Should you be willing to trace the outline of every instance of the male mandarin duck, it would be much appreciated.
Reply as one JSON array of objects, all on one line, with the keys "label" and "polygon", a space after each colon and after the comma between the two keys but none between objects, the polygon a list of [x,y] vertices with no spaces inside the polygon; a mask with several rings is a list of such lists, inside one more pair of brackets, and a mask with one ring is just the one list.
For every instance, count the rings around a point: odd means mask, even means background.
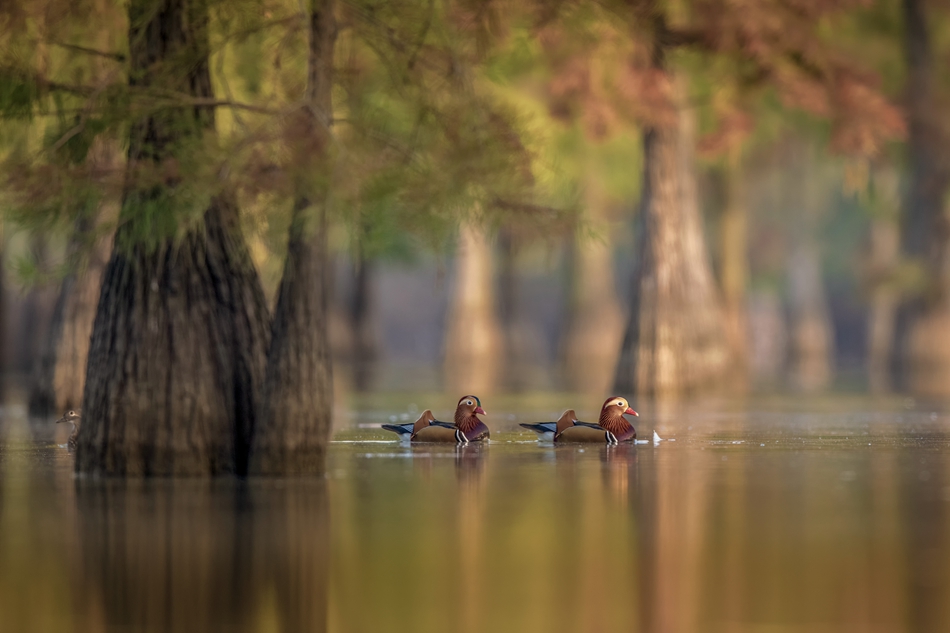
[{"label": "male mandarin duck", "polygon": [[559,429],[564,429],[576,425],[585,426],[597,429],[599,425],[578,421],[574,410],[568,408],[556,422],[526,423],[518,424],[522,427],[537,432],[539,441],[553,441]]},{"label": "male mandarin duck", "polygon": [[626,400],[621,397],[611,397],[604,401],[597,426],[584,423],[568,423],[562,418],[559,422],[554,439],[555,443],[604,443],[614,445],[619,443],[632,441],[636,439],[636,430],[626,419],[624,415],[638,416],[637,412],[630,408]]},{"label": "male mandarin duck", "polygon": [[386,424],[381,427],[396,433],[403,437],[408,436],[411,442],[432,442],[466,444],[470,442],[489,440],[489,428],[478,418],[476,414],[486,414],[482,407],[478,397],[470,395],[462,397],[458,402],[454,418],[454,425],[436,420],[430,410],[424,411],[418,420],[410,426],[409,424],[395,425]]},{"label": "male mandarin duck", "polygon": [[56,423],[68,423],[72,424],[72,431],[67,442],[67,448],[71,451],[75,450],[78,438],[79,427],[81,420],[81,415],[80,411],[73,410],[69,410],[64,416],[57,420]]}]

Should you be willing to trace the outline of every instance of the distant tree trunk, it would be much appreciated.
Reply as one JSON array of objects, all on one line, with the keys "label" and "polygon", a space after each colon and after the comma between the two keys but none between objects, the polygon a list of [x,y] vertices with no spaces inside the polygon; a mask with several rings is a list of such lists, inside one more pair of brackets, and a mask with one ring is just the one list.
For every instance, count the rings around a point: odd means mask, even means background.
[{"label": "distant tree trunk", "polygon": [[[204,475],[245,470],[248,437],[253,424],[263,372],[267,340],[265,299],[240,228],[237,209],[227,195],[217,194],[201,218],[182,237],[158,236],[155,244],[142,244],[143,207],[158,198],[167,203],[174,180],[160,185],[141,185],[135,176],[143,171],[160,172],[174,161],[174,149],[186,140],[214,133],[214,112],[208,107],[172,107],[152,112],[132,123],[128,157],[130,174],[112,255],[105,271],[90,347],[83,401],[84,421],[77,448],[76,467],[78,472],[128,476],[181,474]],[[168,0],[159,6],[150,0],[132,0],[129,8],[130,84],[202,98],[213,98],[208,65],[208,12],[206,3],[195,0]]]},{"label": "distant tree trunk", "polygon": [[895,328],[900,295],[893,278],[899,262],[900,238],[898,227],[893,217],[875,217],[871,224],[864,270],[868,287],[868,324],[867,343],[868,384],[872,392],[887,392],[891,386],[890,376]]},{"label": "distant tree trunk", "polygon": [[[570,291],[569,322],[563,350],[564,377],[570,389],[585,393],[603,393],[609,390],[620,353],[624,324],[613,268],[613,242],[610,232],[605,230],[599,239],[586,239],[578,234],[574,236]],[[587,191],[587,212],[590,221],[597,224],[599,228],[607,228],[602,197]]]},{"label": "distant tree trunk", "polygon": [[815,161],[811,148],[793,139],[788,145],[788,162],[784,184],[784,196],[789,204],[787,211],[795,220],[792,233],[790,252],[786,263],[788,286],[788,377],[793,387],[806,391],[813,391],[827,387],[833,378],[834,360],[834,338],[830,312],[825,294],[820,250],[816,240],[818,219],[824,203],[820,189],[820,171],[811,168]]},{"label": "distant tree trunk", "polygon": [[519,391],[542,384],[544,380],[544,368],[546,359],[543,337],[539,328],[532,324],[524,311],[524,304],[519,287],[518,261],[519,239],[509,228],[503,228],[499,234],[499,264],[498,285],[500,325],[502,329],[504,346],[504,365],[503,377],[506,390]]},{"label": "distant tree trunk", "polygon": [[834,341],[828,306],[825,297],[821,269],[821,260],[816,246],[811,238],[805,238],[794,246],[788,262],[789,302],[788,372],[793,386],[804,391],[814,391],[828,386],[832,379]]},{"label": "distant tree trunk", "polygon": [[[279,475],[298,473],[321,473],[325,466],[325,454],[332,423],[332,385],[331,358],[328,337],[328,290],[331,267],[328,251],[328,227],[326,211],[326,190],[321,186],[301,181],[299,195],[294,205],[285,263],[273,322],[258,426],[253,433],[250,469],[252,474]],[[314,169],[327,168],[332,112],[333,50],[336,34],[333,0],[313,0],[310,6],[307,107],[301,110],[301,137],[307,140],[299,148],[298,165],[312,165]],[[301,178],[306,178],[309,170],[303,169]]]},{"label": "distant tree trunk", "polygon": [[908,76],[906,100],[909,126],[908,151],[910,174],[902,232],[903,251],[907,258],[920,264],[926,277],[924,292],[901,307],[898,330],[900,360],[910,388],[921,393],[936,394],[950,394],[950,265],[950,222],[944,204],[948,181],[945,146],[946,136],[941,125],[941,117],[945,115],[937,102],[934,84],[934,58],[927,26],[923,0],[904,0],[905,36]]},{"label": "distant tree trunk", "polygon": [[378,347],[374,319],[374,293],[375,261],[367,256],[363,248],[359,245],[355,266],[354,285],[350,309],[350,316],[353,330],[352,367],[355,388],[359,391],[368,391],[373,383],[378,353]]},{"label": "distant tree trunk", "polygon": [[735,378],[745,381],[748,375],[748,324],[746,298],[746,291],[748,276],[748,225],[743,174],[739,156],[737,152],[729,158],[723,173],[723,205],[719,225],[719,285],[722,292],[725,322],[725,330],[735,368]]},{"label": "distant tree trunk", "polygon": [[[729,363],[728,348],[725,341],[722,314],[713,279],[699,212],[693,162],[695,127],[694,117],[680,88],[676,97],[676,122],[671,125],[653,125],[644,130],[644,159],[643,192],[637,224],[637,263],[634,275],[631,308],[615,382],[615,390],[640,395],[673,396],[707,386],[721,379]],[[663,49],[658,44],[653,67],[664,70]]]},{"label": "distant tree trunk", "polygon": [[[90,341],[103,275],[109,256],[110,238],[105,235],[97,235],[99,225],[105,219],[114,221],[117,216],[118,200],[106,200],[94,218],[82,217],[77,221],[67,249],[69,259],[76,269],[71,271],[62,282],[51,319],[48,335],[43,339],[29,399],[29,413],[33,416],[45,416],[81,406]],[[96,142],[89,160],[95,161],[95,171],[110,173],[119,168],[118,148],[112,143]]]},{"label": "distant tree trunk", "polygon": [[477,395],[493,391],[497,385],[501,361],[501,330],[495,311],[491,247],[482,230],[468,224],[461,226],[456,264],[456,277],[449,310],[445,344],[445,387],[454,392],[465,392]]}]

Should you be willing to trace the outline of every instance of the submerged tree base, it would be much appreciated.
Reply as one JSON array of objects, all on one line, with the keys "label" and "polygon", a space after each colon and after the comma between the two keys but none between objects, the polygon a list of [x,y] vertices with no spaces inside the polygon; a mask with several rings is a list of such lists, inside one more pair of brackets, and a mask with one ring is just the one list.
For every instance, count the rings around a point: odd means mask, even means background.
[{"label": "submerged tree base", "polygon": [[76,470],[82,473],[131,476],[166,475],[207,475],[245,472],[249,437],[255,415],[257,392],[262,382],[268,333],[264,296],[238,226],[236,208],[228,201],[217,198],[205,214],[203,224],[178,243],[166,242],[154,250],[139,246],[115,249],[105,272],[92,339],[84,399],[84,424],[77,449]]}]

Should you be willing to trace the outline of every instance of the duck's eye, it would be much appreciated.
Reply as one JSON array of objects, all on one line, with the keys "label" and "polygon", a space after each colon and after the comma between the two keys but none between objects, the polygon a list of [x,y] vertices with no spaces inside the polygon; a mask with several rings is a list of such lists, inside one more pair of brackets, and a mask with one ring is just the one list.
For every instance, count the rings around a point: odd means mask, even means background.
[{"label": "duck's eye", "polygon": [[473,404],[471,400],[467,400],[466,403],[467,405],[471,406]]},{"label": "duck's eye", "polygon": [[71,411],[68,412],[68,415],[71,416],[75,415],[75,412],[71,410]]}]

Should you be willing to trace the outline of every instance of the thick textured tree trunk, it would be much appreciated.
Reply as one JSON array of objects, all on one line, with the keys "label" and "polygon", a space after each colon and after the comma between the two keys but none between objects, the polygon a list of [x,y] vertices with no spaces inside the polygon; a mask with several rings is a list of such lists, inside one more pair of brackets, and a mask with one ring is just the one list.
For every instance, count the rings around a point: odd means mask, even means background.
[{"label": "thick textured tree trunk", "polygon": [[[267,339],[265,298],[241,233],[237,209],[225,194],[216,195],[203,215],[181,237],[153,236],[155,243],[143,245],[144,225],[156,211],[154,201],[170,204],[177,181],[172,175],[162,184],[141,185],[141,173],[161,173],[175,164],[177,147],[213,133],[214,117],[211,109],[172,107],[133,122],[129,150],[129,179],[112,254],[105,272],[90,347],[83,401],[84,419],[77,448],[76,467],[78,472],[128,476],[177,474],[200,475],[243,471],[263,373]],[[150,0],[133,0],[130,6],[130,84],[205,98],[213,97],[208,66],[207,5],[199,0],[169,0],[158,6]]]},{"label": "thick textured tree trunk", "polygon": [[716,293],[699,212],[693,164],[695,125],[693,113],[685,104],[680,92],[675,125],[647,127],[644,133],[644,167],[642,200],[637,223],[637,263],[634,275],[631,308],[615,382],[616,391],[642,395],[673,396],[705,387],[721,379],[730,361],[724,333],[721,307]]},{"label": "thick textured tree trunk", "polygon": [[[331,359],[328,338],[328,287],[331,268],[328,253],[325,191],[302,180],[300,194],[294,206],[286,259],[273,322],[258,426],[253,433],[250,468],[252,474],[279,475],[295,473],[321,473],[325,466],[325,454],[332,423],[332,386]],[[326,169],[330,135],[333,50],[336,34],[332,0],[312,0],[310,19],[310,45],[308,67],[308,108],[301,113],[303,136],[298,164]],[[303,172],[302,179],[314,177]]]},{"label": "thick textured tree trunk", "polygon": [[[114,221],[118,214],[118,200],[104,200],[96,217],[77,220],[68,248],[69,259],[76,263],[77,269],[70,272],[62,282],[52,316],[48,335],[43,341],[29,399],[29,413],[33,416],[43,416],[81,407],[90,341],[104,271],[109,258],[110,238],[100,234],[98,224],[105,220]],[[108,174],[119,168],[118,148],[112,143],[97,142],[89,159],[95,162],[95,171]]]},{"label": "thick textured tree trunk", "polygon": [[[609,230],[604,230],[600,239],[592,240],[575,234],[572,258],[570,316],[563,351],[564,376],[570,389],[584,393],[605,393],[611,386],[623,338],[624,322],[613,271],[613,243]],[[587,210],[590,221],[603,230],[608,225],[604,217],[604,203],[601,197],[587,192]]]},{"label": "thick textured tree trunk", "polygon": [[902,236],[904,256],[921,266],[927,282],[924,292],[902,307],[898,328],[900,362],[908,388],[926,394],[950,394],[950,260],[950,221],[945,210],[944,200],[948,184],[948,173],[945,147],[946,137],[941,124],[943,113],[937,102],[934,85],[934,58],[927,26],[923,0],[904,0],[905,42],[908,68],[907,105],[909,128],[908,152],[910,165],[910,181],[907,193]]},{"label": "thick textured tree trunk", "polygon": [[491,246],[482,230],[470,225],[463,225],[460,230],[455,283],[449,310],[445,344],[445,387],[453,392],[464,392],[479,395],[496,389],[501,362],[500,358],[502,335],[495,309]]}]

